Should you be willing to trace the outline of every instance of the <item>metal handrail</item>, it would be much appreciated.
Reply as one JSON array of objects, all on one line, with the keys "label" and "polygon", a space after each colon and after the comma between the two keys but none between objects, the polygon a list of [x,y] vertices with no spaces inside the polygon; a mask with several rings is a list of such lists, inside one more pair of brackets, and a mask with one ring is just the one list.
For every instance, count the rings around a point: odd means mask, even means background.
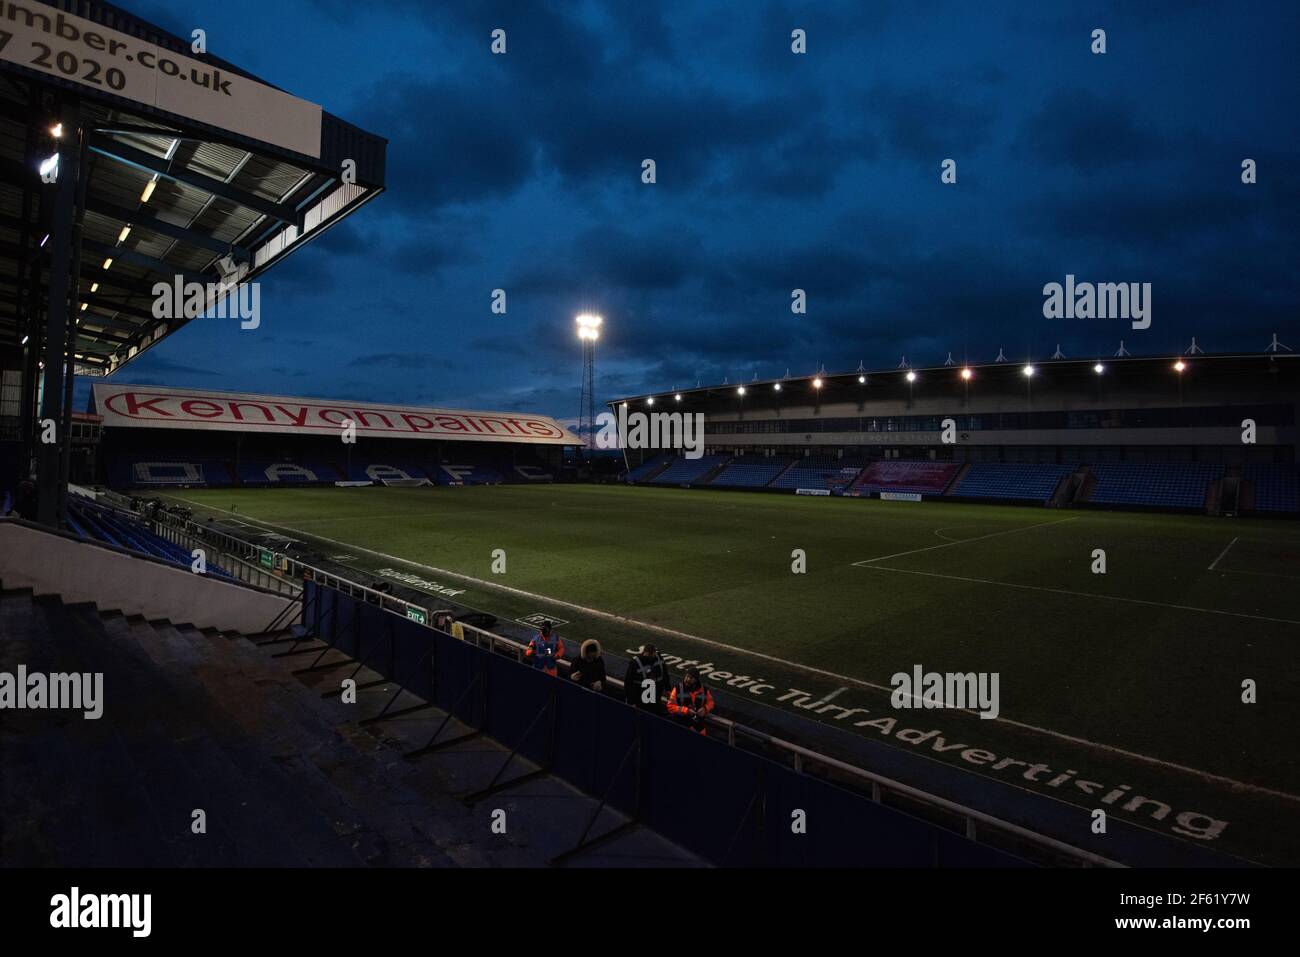
[{"label": "metal handrail", "polygon": [[[880,804],[886,791],[962,818],[966,838],[976,840],[981,827],[1008,835],[1086,866],[1116,868],[1126,866],[1121,863],[956,802],[938,796],[725,717],[711,714],[705,717],[710,725],[725,731],[728,745],[737,746],[738,735],[745,737],[790,755],[794,769],[803,773],[808,764],[818,765],[852,777],[869,786],[871,800]],[[384,610],[415,621],[434,631],[431,609],[361,584],[287,555],[273,553],[290,578],[312,581],[378,605]],[[527,645],[515,639],[460,622],[467,636],[474,635],[474,645],[499,653],[504,649],[522,662]],[[223,532],[208,531],[260,553],[264,549]],[[620,678],[607,677],[610,686],[622,690],[625,684]],[[191,521],[174,516],[166,516],[171,520],[202,528]],[[560,660],[567,670],[572,662]]]}]

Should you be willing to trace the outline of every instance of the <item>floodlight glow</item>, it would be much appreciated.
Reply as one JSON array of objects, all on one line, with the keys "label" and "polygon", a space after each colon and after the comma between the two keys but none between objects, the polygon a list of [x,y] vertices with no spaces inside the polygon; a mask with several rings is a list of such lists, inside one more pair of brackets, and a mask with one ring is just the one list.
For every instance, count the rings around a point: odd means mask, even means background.
[{"label": "floodlight glow", "polygon": [[1186,363],[1180,359],[1174,365],[1174,370],[1181,373],[1186,367]]},{"label": "floodlight glow", "polygon": [[118,242],[121,243],[125,241],[131,232],[131,225],[125,225],[120,232]]},{"label": "floodlight glow", "polygon": [[679,402],[683,399],[682,398],[681,394],[676,394],[675,397],[675,401]]},{"label": "floodlight glow", "polygon": [[42,161],[39,167],[39,172],[43,180],[50,182],[56,181],[59,167],[59,155],[56,153]]},{"label": "floodlight glow", "polygon": [[63,134],[63,128],[60,122],[49,130],[53,138],[61,138]]},{"label": "floodlight glow", "polygon": [[781,382],[780,384],[779,382],[774,384],[774,391],[778,391],[777,392],[781,391],[782,387]]},{"label": "floodlight glow", "polygon": [[737,390],[737,394],[741,396],[745,395],[746,390],[744,386],[740,386]]},{"label": "floodlight glow", "polygon": [[820,389],[822,386],[822,381],[820,377],[812,379],[812,384],[815,389]]},{"label": "floodlight glow", "polygon": [[583,313],[577,316],[575,320],[578,328],[578,339],[596,341],[599,337],[599,329],[603,321],[599,315]]},{"label": "floodlight glow", "polygon": [[859,384],[865,384],[867,380],[865,375],[859,375],[858,380]]},{"label": "floodlight glow", "polygon": [[647,405],[649,406],[653,406],[655,401],[654,397],[649,397],[647,400]]},{"label": "floodlight glow", "polygon": [[1100,363],[1094,364],[1093,370],[1096,374],[1100,374],[1104,373],[1105,369],[1104,365]]},{"label": "floodlight glow", "polygon": [[1032,377],[1035,373],[1035,367],[1031,365],[1025,365],[1022,370],[1023,375],[1028,378],[1028,377]]},{"label": "floodlight glow", "polygon": [[909,370],[906,374],[906,380],[910,383],[914,382],[917,377],[915,372]]},{"label": "floodlight glow", "polygon": [[153,193],[156,186],[157,178],[155,177],[149,180],[142,193],[140,201],[142,204],[148,202]]},{"label": "floodlight glow", "polygon": [[963,380],[970,380],[973,375],[972,371],[968,368],[963,368],[960,373]]}]

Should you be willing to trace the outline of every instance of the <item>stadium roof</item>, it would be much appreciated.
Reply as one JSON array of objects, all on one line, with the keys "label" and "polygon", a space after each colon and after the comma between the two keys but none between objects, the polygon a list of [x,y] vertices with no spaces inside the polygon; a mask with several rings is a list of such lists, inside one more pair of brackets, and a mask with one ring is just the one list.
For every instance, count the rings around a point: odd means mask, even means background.
[{"label": "stadium roof", "polygon": [[55,152],[60,98],[75,92],[86,137],[81,155],[86,176],[78,282],[77,373],[95,375],[111,373],[189,320],[154,318],[152,289],[156,282],[230,283],[251,280],[377,195],[384,187],[386,141],[278,89],[218,57],[192,51],[191,44],[112,5],[91,0],[0,0],[0,157],[0,345],[24,343],[37,324],[31,305],[48,287],[51,186],[41,180],[40,163]]},{"label": "stadium roof", "polygon": [[98,382],[92,386],[91,412],[102,416],[104,428],[152,428],[263,433],[338,435],[347,421],[354,422],[357,437],[431,439],[557,445],[581,445],[580,439],[553,419],[542,415],[381,405],[367,402],[259,395]]},{"label": "stadium roof", "polygon": [[[957,363],[928,366],[900,365],[896,367],[834,372],[821,371],[806,375],[741,381],[684,389],[671,389],[611,399],[607,404],[612,407],[625,403],[645,404],[649,400],[678,400],[684,405],[707,402],[727,396],[771,394],[778,385],[791,401],[815,392],[820,402],[856,401],[862,397],[862,387],[874,385],[906,386],[910,372],[918,389],[929,383],[945,382],[950,386],[960,386],[963,370],[969,370],[972,386],[993,376],[1023,380],[1027,366],[1032,368],[1035,381],[1049,382],[1052,375],[1070,379],[1096,378],[1098,366],[1105,375],[1189,374],[1206,365],[1218,373],[1264,371],[1280,362],[1290,362],[1289,369],[1300,367],[1296,353],[1278,351],[1250,354],[1204,354],[1006,361],[987,363]],[[1173,369],[1182,360],[1185,370]]]}]

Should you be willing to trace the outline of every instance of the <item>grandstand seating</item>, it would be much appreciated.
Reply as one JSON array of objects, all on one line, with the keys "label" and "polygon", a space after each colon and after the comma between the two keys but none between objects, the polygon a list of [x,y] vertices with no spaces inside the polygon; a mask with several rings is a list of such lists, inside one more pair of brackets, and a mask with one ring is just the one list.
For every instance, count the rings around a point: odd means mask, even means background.
[{"label": "grandstand seating", "polygon": [[1050,498],[1063,478],[1075,470],[1073,466],[1029,463],[1001,463],[983,462],[972,464],[962,476],[950,494],[974,498],[1045,501]]},{"label": "grandstand seating", "polygon": [[240,484],[249,486],[330,484],[342,480],[342,474],[333,466],[319,461],[294,463],[281,460],[254,459],[241,461],[238,468]]},{"label": "grandstand seating", "polygon": [[729,460],[730,456],[719,454],[701,456],[697,459],[690,459],[683,456],[678,458],[661,473],[650,480],[650,484],[686,484],[698,481]]},{"label": "grandstand seating", "polygon": [[668,452],[651,458],[627,472],[625,478],[628,483],[635,483],[643,481],[654,475],[655,472],[671,462],[676,457],[674,453]]},{"label": "grandstand seating", "polygon": [[1089,465],[1089,469],[1097,480],[1088,501],[1098,504],[1119,504],[1201,509],[1205,506],[1208,483],[1224,476],[1224,468],[1220,465],[1192,463],[1105,463]]},{"label": "grandstand seating", "polygon": [[803,488],[818,489],[827,488],[833,480],[856,478],[862,467],[862,460],[825,456],[805,456],[771,482],[769,487],[783,489],[796,489]]},{"label": "grandstand seating", "polygon": [[741,455],[731,460],[708,484],[719,487],[763,487],[785,470],[793,459],[787,457],[747,456]]},{"label": "grandstand seating", "polygon": [[369,460],[361,463],[353,462],[347,468],[347,477],[349,481],[373,481],[377,482],[387,480],[420,480],[429,478],[426,470],[413,462],[394,458],[381,460]]},{"label": "grandstand seating", "polygon": [[506,477],[497,467],[477,462],[471,462],[466,459],[450,462],[445,462],[428,465],[425,470],[439,485],[490,485],[501,484],[506,481]]},{"label": "grandstand seating", "polygon": [[109,484],[115,488],[198,486],[213,487],[229,486],[233,484],[231,472],[225,463],[215,459],[199,457],[158,455],[150,457],[137,456],[115,458],[109,470]]},{"label": "grandstand seating", "polygon": [[1253,509],[1260,511],[1300,511],[1300,476],[1295,465],[1273,463],[1249,465],[1242,468],[1242,477],[1253,484],[1254,492]]},{"label": "grandstand seating", "polygon": [[[189,569],[193,560],[188,550],[158,536],[142,523],[126,512],[87,501],[74,500],[69,502],[67,516],[69,529],[84,540],[95,540],[140,553]],[[232,578],[223,570],[211,564],[207,572],[217,577]]]},{"label": "grandstand seating", "polygon": [[863,494],[883,492],[916,493],[926,495],[941,495],[960,469],[960,464],[923,461],[906,461],[892,460],[876,462],[866,468],[853,485],[853,490]]}]

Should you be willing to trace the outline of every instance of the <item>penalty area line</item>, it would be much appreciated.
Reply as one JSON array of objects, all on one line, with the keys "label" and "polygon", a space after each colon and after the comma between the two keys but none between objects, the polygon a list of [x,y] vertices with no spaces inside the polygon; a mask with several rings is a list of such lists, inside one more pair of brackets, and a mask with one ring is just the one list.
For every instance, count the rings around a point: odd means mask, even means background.
[{"label": "penalty area line", "polygon": [[[567,601],[539,594],[388,554],[354,544],[331,539],[302,530],[259,519],[262,526],[290,532],[415,568],[530,599],[575,610],[588,615],[718,649],[763,660],[799,671],[892,695],[893,688],[774,656]],[[1184,765],[999,716],[993,720],[1019,729],[1170,770],[1182,772],[1200,779],[1281,799],[1300,804],[1300,796],[1245,782]],[[203,509],[232,514],[226,510],[173,496]],[[978,716],[979,712],[972,709],[952,709]],[[838,695],[841,691],[832,691],[825,701]]]},{"label": "penalty area line", "polygon": [[1013,528],[965,539],[951,540],[942,544],[929,546],[851,563],[855,566],[862,567],[869,566],[873,563],[889,559],[980,541],[999,536],[1026,531],[1042,527],[1057,525],[1078,520],[1078,516],[1064,519]]}]

